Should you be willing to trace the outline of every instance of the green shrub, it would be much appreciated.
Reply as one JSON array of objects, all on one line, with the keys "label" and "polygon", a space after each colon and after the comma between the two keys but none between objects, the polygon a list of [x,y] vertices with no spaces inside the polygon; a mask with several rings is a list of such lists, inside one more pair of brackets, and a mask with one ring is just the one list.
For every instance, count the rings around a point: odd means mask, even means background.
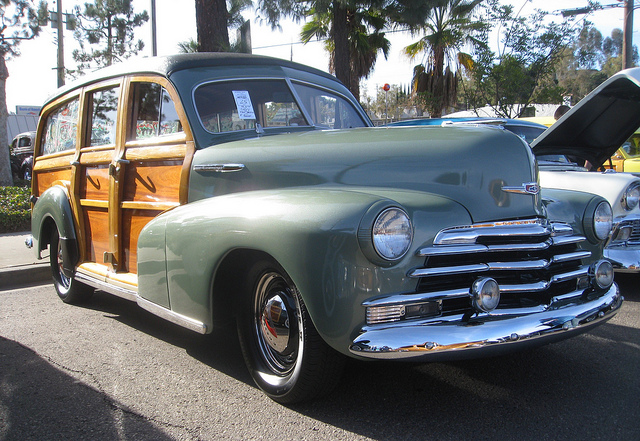
[{"label": "green shrub", "polygon": [[0,233],[28,231],[30,228],[30,221],[31,217],[30,208],[30,187],[0,187]]}]

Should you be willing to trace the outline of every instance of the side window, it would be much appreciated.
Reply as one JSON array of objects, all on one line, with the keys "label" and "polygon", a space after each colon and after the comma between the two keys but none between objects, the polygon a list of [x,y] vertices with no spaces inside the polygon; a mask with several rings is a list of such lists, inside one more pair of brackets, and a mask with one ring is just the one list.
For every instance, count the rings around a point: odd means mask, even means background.
[{"label": "side window", "polygon": [[31,145],[31,138],[27,136],[20,138],[18,144],[19,147],[30,147]]},{"label": "side window", "polygon": [[75,99],[64,104],[60,107],[48,115],[46,123],[42,152],[43,155],[51,154],[67,150],[75,149],[78,119],[79,101]]},{"label": "side window", "polygon": [[133,122],[134,132],[131,137],[134,139],[145,139],[160,136],[178,133],[183,131],[174,103],[169,94],[163,87],[156,83],[136,83],[134,90],[134,101]]},{"label": "side window", "polygon": [[305,85],[294,83],[294,87],[306,109],[310,113],[315,125],[334,129],[338,129],[360,127],[367,126],[351,103],[345,99],[328,91]]},{"label": "side window", "polygon": [[204,128],[211,133],[217,133],[255,129],[257,123],[264,127],[284,127],[308,125],[301,111],[285,81],[281,80],[247,80],[243,81],[215,82],[202,85],[196,89],[194,96],[196,108]]},{"label": "side window", "polygon": [[115,144],[119,87],[117,86],[110,88],[96,91],[91,94],[91,116],[90,125],[91,131],[90,146],[96,146],[111,145]]}]

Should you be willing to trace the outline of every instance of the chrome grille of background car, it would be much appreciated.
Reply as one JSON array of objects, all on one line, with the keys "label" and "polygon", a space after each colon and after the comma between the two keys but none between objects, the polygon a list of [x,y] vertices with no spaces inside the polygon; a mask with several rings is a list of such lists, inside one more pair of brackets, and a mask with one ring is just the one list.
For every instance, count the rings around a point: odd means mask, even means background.
[{"label": "chrome grille of background car", "polygon": [[552,298],[576,291],[579,280],[587,276],[589,267],[582,264],[582,259],[590,257],[591,252],[578,249],[578,245],[586,237],[574,235],[571,227],[566,224],[550,224],[536,220],[527,220],[445,229],[438,233],[432,246],[421,249],[418,254],[426,258],[424,267],[413,269],[408,276],[418,279],[417,291],[423,300],[442,300],[442,314],[470,310],[470,287],[478,277],[491,277],[500,284],[501,300],[498,309],[535,307],[549,304]]},{"label": "chrome grille of background car", "polygon": [[630,221],[629,223],[632,227],[632,231],[630,236],[627,242],[627,244],[632,245],[640,245],[640,219],[635,219],[637,220]]}]

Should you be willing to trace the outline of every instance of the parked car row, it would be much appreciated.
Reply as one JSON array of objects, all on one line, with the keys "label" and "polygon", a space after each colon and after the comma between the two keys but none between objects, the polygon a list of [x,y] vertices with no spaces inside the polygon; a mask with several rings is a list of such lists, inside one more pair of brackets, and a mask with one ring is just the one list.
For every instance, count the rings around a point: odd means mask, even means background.
[{"label": "parked car row", "polygon": [[[374,128],[363,109],[340,82],[324,72],[283,60],[239,54],[191,54],[145,59],[113,66],[62,88],[44,104],[37,132],[33,176],[32,245],[38,257],[48,246],[55,289],[64,303],[86,301],[95,288],[129,299],[150,312],[198,333],[213,333],[218,326],[236,326],[246,365],[257,385],[273,399],[287,404],[329,393],[339,378],[345,358],[427,361],[491,355],[568,338],[597,326],[614,316],[624,302],[613,280],[613,265],[603,257],[603,246],[609,241],[613,219],[610,202],[598,194],[540,187],[538,167],[529,145],[511,132],[476,126]],[[627,90],[611,92],[612,102],[628,96]]]}]

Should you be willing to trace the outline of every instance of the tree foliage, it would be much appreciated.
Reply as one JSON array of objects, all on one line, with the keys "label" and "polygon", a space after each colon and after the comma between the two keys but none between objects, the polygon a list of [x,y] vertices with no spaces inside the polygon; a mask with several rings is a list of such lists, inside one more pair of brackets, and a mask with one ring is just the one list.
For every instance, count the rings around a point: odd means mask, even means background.
[{"label": "tree foliage", "polygon": [[[509,5],[503,5],[497,0],[488,0],[486,11],[487,20],[500,34],[500,46],[497,52],[490,51],[488,44],[478,53],[469,82],[464,92],[466,101],[476,108],[489,105],[498,116],[510,118],[520,116],[531,103],[557,103],[561,101],[562,89],[555,81],[555,69],[561,58],[563,51],[574,38],[576,32],[574,22],[567,20],[557,23],[552,20],[547,12],[536,10],[531,16],[523,17]],[[483,37],[487,43],[490,34],[486,33]]]},{"label": "tree foliage", "polygon": [[261,20],[268,22],[273,28],[278,28],[280,18],[289,17],[297,21],[309,17],[310,21],[301,34],[302,39],[307,42],[314,38],[328,38],[328,43],[325,47],[330,53],[330,63],[329,70],[350,89],[355,96],[359,96],[359,83],[362,78],[366,78],[370,73],[380,52],[387,56],[390,46],[383,30],[387,25],[389,16],[386,7],[391,2],[383,0],[258,0],[257,9]]},{"label": "tree foliage", "polygon": [[[240,12],[253,4],[251,0],[195,0],[196,11],[197,47],[197,52],[229,52],[237,51],[237,45],[230,44],[229,32],[229,28],[237,28],[245,22]],[[192,49],[187,47],[182,49]]]},{"label": "tree foliage", "polygon": [[75,14],[77,18],[76,29],[74,36],[80,47],[72,52],[72,56],[77,65],[77,73],[83,74],[86,70],[108,66],[137,54],[144,46],[143,41],[135,38],[134,32],[136,28],[141,26],[150,19],[146,10],[135,14],[131,0],[95,0],[95,3],[85,3],[83,10],[79,6],[75,6]]},{"label": "tree foliage", "polygon": [[414,68],[412,84],[416,100],[426,107],[432,117],[439,117],[444,109],[455,104],[458,90],[459,72],[462,67],[469,69],[473,65],[471,55],[462,50],[467,47],[473,50],[486,47],[486,42],[478,38],[486,32],[487,24],[474,16],[478,6],[485,0],[399,0],[396,9],[399,23],[407,27],[415,34],[422,34],[421,38],[404,49],[405,53],[413,59],[422,57],[423,62]]},{"label": "tree foliage", "polygon": [[[390,48],[390,41],[386,38],[384,30],[387,24],[387,18],[384,11],[378,7],[353,3],[347,7],[346,21],[347,27],[349,83],[345,83],[357,100],[360,96],[360,82],[362,78],[367,78],[372,72],[380,52],[387,58]],[[310,20],[306,22],[302,29],[301,36],[303,42],[307,43],[313,39],[326,39],[325,48],[330,54],[329,72],[336,72],[337,59],[335,39],[333,38],[335,21],[332,6],[327,9],[317,10],[312,8],[308,13]]]},{"label": "tree foliage", "polygon": [[[3,0],[0,4],[0,186],[7,186],[12,185],[12,180],[7,129],[7,122],[8,114],[6,102],[6,81],[9,75],[6,64],[7,59],[20,55],[19,46],[21,41],[33,38],[38,35],[40,29],[38,11],[33,7],[33,2],[24,0]],[[41,6],[46,12],[46,6]]]}]

